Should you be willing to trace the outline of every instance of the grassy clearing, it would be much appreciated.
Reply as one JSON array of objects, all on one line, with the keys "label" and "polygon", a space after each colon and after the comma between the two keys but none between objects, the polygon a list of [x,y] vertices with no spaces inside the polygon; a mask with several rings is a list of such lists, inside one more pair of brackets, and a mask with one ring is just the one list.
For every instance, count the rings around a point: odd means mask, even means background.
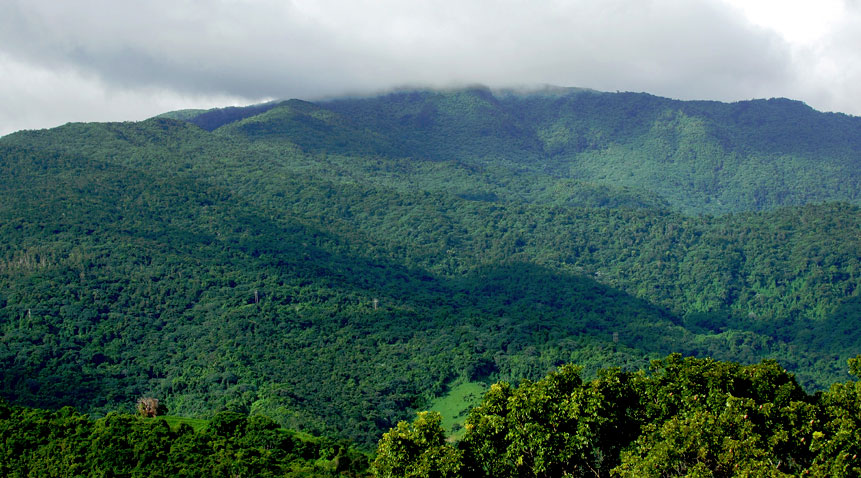
[{"label": "grassy clearing", "polygon": [[449,434],[450,438],[455,439],[460,439],[466,430],[462,428],[470,409],[479,404],[487,388],[485,384],[478,382],[463,382],[451,386],[449,392],[445,395],[437,398],[431,402],[429,409],[440,413],[442,417],[442,425]]},{"label": "grassy clearing", "polygon": [[202,429],[208,424],[208,420],[183,417],[175,416],[161,416],[160,418],[164,419],[172,429],[176,429],[181,423],[189,424],[196,432]]}]

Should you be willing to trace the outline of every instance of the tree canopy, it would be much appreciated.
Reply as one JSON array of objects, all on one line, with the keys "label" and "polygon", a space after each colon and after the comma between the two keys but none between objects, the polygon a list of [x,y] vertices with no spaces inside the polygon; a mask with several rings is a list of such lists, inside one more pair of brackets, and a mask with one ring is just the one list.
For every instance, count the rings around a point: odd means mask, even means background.
[{"label": "tree canopy", "polygon": [[206,418],[223,409],[269,416],[282,426],[349,438],[370,448],[382,432],[448,392],[453,383],[536,380],[562,363],[579,363],[587,380],[608,364],[630,372],[672,352],[749,364],[775,357],[811,393],[846,379],[844,364],[861,346],[858,318],[861,310],[861,217],[857,203],[858,118],[819,113],[784,99],[726,104],[674,101],[643,95],[575,91],[534,96],[471,89],[443,92],[422,91],[316,103],[292,101],[208,113],[188,111],[135,123],[71,124],[50,130],[19,132],[0,140],[0,395],[19,405],[58,408],[70,404],[95,416],[130,409],[140,396],[156,397],[174,414]]},{"label": "tree canopy", "polygon": [[465,437],[457,443],[444,443],[438,416],[423,411],[411,424],[401,422],[381,438],[372,467],[377,476],[444,477],[448,476],[499,477],[627,476],[631,477],[812,476],[851,477],[861,473],[861,413],[861,382],[836,383],[826,392],[807,395],[791,375],[772,360],[746,366],[709,359],[683,358],[677,354],[652,362],[649,372],[624,372],[618,369],[602,369],[594,380],[583,381],[576,367],[565,365],[536,382],[524,381],[515,387],[503,382],[493,385],[468,417]]}]

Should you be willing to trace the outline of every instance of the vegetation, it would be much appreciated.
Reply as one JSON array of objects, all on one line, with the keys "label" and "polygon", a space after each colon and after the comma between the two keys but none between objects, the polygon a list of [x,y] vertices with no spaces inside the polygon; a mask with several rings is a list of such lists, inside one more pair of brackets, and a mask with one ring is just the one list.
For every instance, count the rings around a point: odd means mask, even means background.
[{"label": "vegetation", "polygon": [[[861,474],[861,413],[861,382],[836,383],[827,391],[808,396],[791,376],[773,361],[743,367],[736,363],[672,356],[651,363],[650,373],[602,369],[597,378],[584,383],[577,368],[566,364],[537,382],[524,381],[516,388],[504,382],[492,385],[481,404],[470,411],[463,440],[447,444],[438,413],[421,412],[412,423],[401,422],[382,437],[372,467],[376,477],[506,477],[619,476],[642,477],[679,476],[816,476],[849,477]],[[861,360],[861,354],[850,362],[854,368]]]},{"label": "vegetation", "polygon": [[[859,172],[861,168],[861,119],[844,115],[819,113],[799,102],[782,99],[747,101],[729,104],[714,102],[684,102],[635,93],[610,94],[586,90],[559,89],[527,94],[478,88],[448,92],[401,92],[376,98],[335,100],[320,107],[396,142],[402,156],[443,160],[459,160],[478,168],[496,169],[501,166],[518,173],[531,172],[548,179],[574,180],[616,187],[628,187],[660,196],[676,209],[688,213],[721,213],[772,209],[779,206],[838,200],[859,201]],[[300,145],[304,143],[290,131],[284,134]]]},{"label": "vegetation", "polygon": [[462,437],[464,430],[463,425],[470,409],[479,403],[487,387],[481,382],[461,382],[449,386],[446,394],[431,401],[428,405],[429,410],[439,413],[442,419],[441,424],[449,439],[458,439]]},{"label": "vegetation", "polygon": [[167,411],[163,404],[160,403],[158,399],[150,397],[141,397],[136,404],[138,414],[144,417],[152,417],[164,415]]},{"label": "vegetation", "polygon": [[[0,395],[19,405],[57,409],[69,403],[94,416],[131,409],[139,397],[158,397],[172,414],[209,419],[218,409],[271,417],[280,426],[350,439],[369,448],[388,429],[466,383],[536,380],[562,363],[579,363],[587,379],[610,364],[627,373],[671,352],[748,363],[777,358],[810,393],[846,379],[843,363],[860,349],[861,222],[857,194],[857,118],[819,113],[785,100],[733,104],[675,102],[645,95],[554,92],[526,96],[480,90],[413,92],[316,104],[294,101],[203,113],[188,111],[136,123],[73,124],[47,131],[20,132],[0,138],[0,369]],[[716,169],[717,157],[737,162]],[[723,217],[690,214],[732,211]]]},{"label": "vegetation", "polygon": [[51,411],[11,406],[0,400],[0,475],[7,477],[39,476],[66,477],[89,476],[121,477],[136,476],[158,477],[243,476],[266,477],[348,477],[367,476],[368,462],[367,456],[351,448],[344,442],[310,437],[279,428],[271,419],[261,416],[247,416],[231,412],[217,413],[203,428],[194,428],[183,422],[173,427],[164,420],[116,413],[94,420],[67,407]]}]

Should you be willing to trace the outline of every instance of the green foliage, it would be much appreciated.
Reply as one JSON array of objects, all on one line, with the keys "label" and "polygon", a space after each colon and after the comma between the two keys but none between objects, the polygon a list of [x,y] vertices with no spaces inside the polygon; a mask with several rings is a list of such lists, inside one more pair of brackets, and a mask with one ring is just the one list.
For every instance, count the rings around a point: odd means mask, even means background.
[{"label": "green foliage", "polygon": [[[527,96],[476,90],[402,93],[377,98],[314,104],[298,101],[194,115],[118,124],[72,124],[52,130],[16,133],[0,139],[0,374],[0,394],[20,404],[57,408],[70,403],[95,416],[130,407],[140,396],[160,397],[173,413],[203,418],[218,410],[265,414],[283,426],[344,437],[371,447],[383,431],[424,408],[458,382],[534,381],[563,362],[579,362],[587,379],[609,363],[631,371],[673,351],[752,364],[771,356],[793,371],[807,390],[823,389],[846,377],[843,365],[861,344],[857,319],[861,304],[861,215],[855,204],[831,203],[769,209],[778,205],[839,198],[855,202],[854,118],[822,114],[782,101],[731,105],[674,102],[649,96],[564,92]],[[754,205],[741,189],[724,187],[736,165],[768,194]],[[809,135],[779,136],[782,114],[798,115],[796,123],[824,134],[828,145]],[[716,183],[735,203],[698,202],[705,183]],[[816,181],[834,194],[799,198],[810,186],[810,156],[816,152]],[[770,209],[718,217],[683,215],[670,208],[699,211]],[[684,202],[652,187],[660,177],[673,179]],[[676,162],[645,165],[641,147]],[[734,163],[715,169],[721,147]],[[697,188],[675,177],[683,169]],[[575,163],[594,170],[569,174]],[[632,180],[607,180],[633,172]]]},{"label": "green foliage", "polygon": [[857,459],[861,453],[861,381],[834,384],[828,391],[819,395],[820,410],[817,417],[820,429],[812,432],[811,451],[815,456],[811,470],[814,476],[848,477],[861,475],[861,462]]},{"label": "green foliage", "polygon": [[371,466],[375,476],[387,478],[446,478],[460,476],[461,463],[461,453],[445,442],[445,432],[441,425],[441,416],[435,412],[420,412],[412,423],[401,422],[382,437],[377,450],[377,455]]},{"label": "green foliage", "polygon": [[584,386],[579,376],[579,370],[570,366],[564,366],[537,382],[523,382],[515,389],[504,383],[493,385],[481,405],[472,411],[466,425],[467,433],[462,442],[468,468],[471,476],[581,476],[612,465],[604,462],[613,459],[612,442],[623,442],[634,431],[624,419],[619,423],[610,420],[626,402],[626,393],[616,397],[612,378],[607,386]]},{"label": "green foliage", "polygon": [[463,426],[468,413],[473,406],[477,405],[487,388],[485,384],[477,382],[463,382],[449,385],[447,392],[443,395],[432,400],[428,405],[430,411],[438,412],[442,418],[442,425],[448,436],[456,439],[462,437],[464,430]]},{"label": "green foliage", "polygon": [[208,429],[194,430],[186,424],[173,429],[162,419],[112,413],[95,421],[67,407],[55,412],[11,406],[0,400],[0,476],[45,476],[62,477],[85,476],[138,476],[163,477],[184,476],[328,477],[335,476],[367,476],[368,458],[345,444],[318,438],[302,438],[293,432],[281,429],[272,420],[262,416],[246,416],[226,411],[214,416]]},{"label": "green foliage", "polygon": [[[833,385],[828,392],[806,395],[791,375],[772,361],[747,366],[708,359],[683,358],[676,354],[652,362],[651,373],[604,369],[590,382],[581,381],[578,369],[567,365],[535,382],[525,381],[515,388],[504,382],[492,385],[481,404],[471,411],[465,437],[455,445],[446,445],[447,467],[463,467],[463,476],[492,477],[628,476],[633,477],[685,476],[690,477],[756,476],[771,477],[806,476],[856,476],[861,470],[858,460],[861,384],[854,382]],[[417,429],[427,430],[425,415],[421,415],[411,426],[403,422],[381,439],[377,460],[385,461],[385,469],[375,468],[376,476],[391,476],[388,470],[403,470],[426,452],[436,451],[441,445],[442,428],[433,428],[434,440],[415,439]],[[393,453],[392,444],[397,437],[414,437]]]},{"label": "green foliage", "polygon": [[861,378],[861,353],[855,357],[848,360],[849,370],[850,374],[854,375],[856,377]]},{"label": "green foliage", "polygon": [[802,103],[781,99],[748,101],[729,104],[714,102],[685,102],[636,93],[609,94],[577,89],[528,94],[476,88],[449,92],[400,92],[375,98],[333,100],[322,105],[402,143],[405,156],[443,160],[457,159],[474,164],[581,180],[616,187],[629,187],[661,195],[675,208],[690,213],[720,213],[771,209],[780,206],[835,200],[859,201],[859,117],[816,112]]},{"label": "green foliage", "polygon": [[195,431],[200,431],[207,427],[209,422],[208,420],[185,417],[167,415],[158,417],[162,419],[173,429],[177,429],[181,426],[186,425],[190,427]]}]

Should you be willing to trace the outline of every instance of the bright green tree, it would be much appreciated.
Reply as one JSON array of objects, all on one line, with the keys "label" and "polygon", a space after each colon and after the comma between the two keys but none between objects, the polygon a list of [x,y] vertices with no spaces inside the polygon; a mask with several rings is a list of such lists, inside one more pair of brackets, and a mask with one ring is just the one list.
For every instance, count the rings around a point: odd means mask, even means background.
[{"label": "bright green tree", "polygon": [[446,442],[445,432],[441,424],[442,419],[438,412],[419,412],[417,418],[411,423],[402,421],[381,438],[377,451],[377,456],[371,466],[375,476],[382,478],[445,478],[458,476],[462,466],[462,452]]}]

